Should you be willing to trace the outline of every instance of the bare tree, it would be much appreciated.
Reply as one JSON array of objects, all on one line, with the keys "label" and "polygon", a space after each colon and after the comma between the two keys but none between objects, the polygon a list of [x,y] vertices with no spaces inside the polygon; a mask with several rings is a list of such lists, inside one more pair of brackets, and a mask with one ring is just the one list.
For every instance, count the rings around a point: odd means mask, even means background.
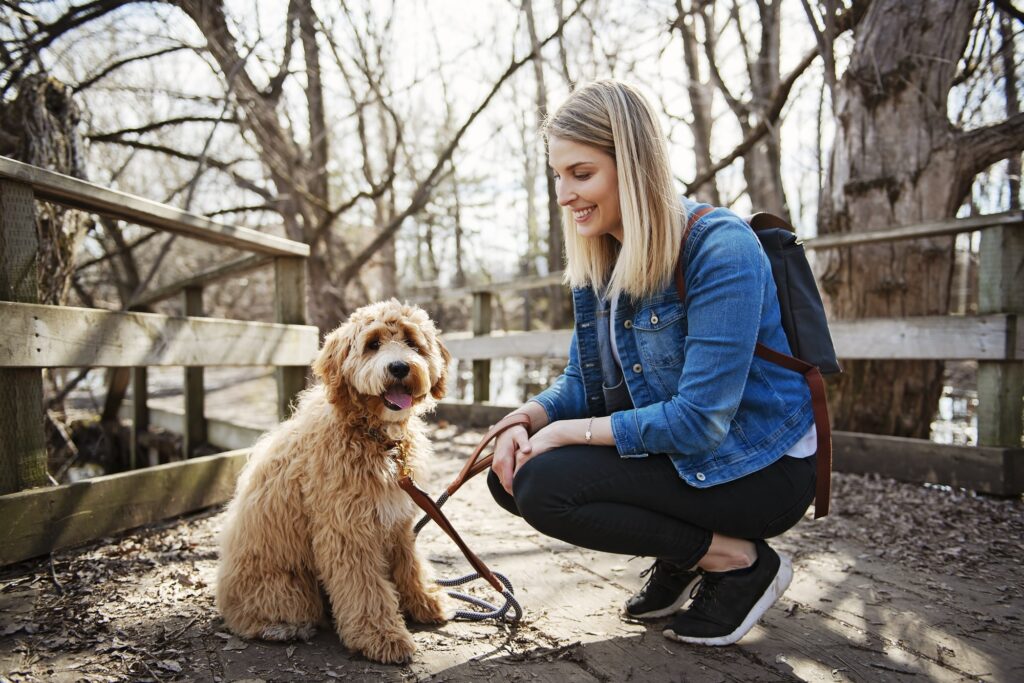
[{"label": "bare tree", "polygon": [[[1020,153],[1024,143],[1024,115],[1014,114],[1001,122],[967,131],[951,123],[947,103],[979,4],[946,0],[874,0],[860,26],[851,60],[836,89],[836,133],[826,184],[820,203],[820,231],[826,234],[860,232],[953,217],[967,196],[976,175],[995,162]],[[949,309],[954,244],[951,238],[932,238],[836,250],[825,255],[821,281],[835,317],[843,319],[945,314]],[[927,437],[941,387],[942,363],[930,361],[848,361],[847,371],[833,387],[833,414],[839,429],[920,437]]]}]

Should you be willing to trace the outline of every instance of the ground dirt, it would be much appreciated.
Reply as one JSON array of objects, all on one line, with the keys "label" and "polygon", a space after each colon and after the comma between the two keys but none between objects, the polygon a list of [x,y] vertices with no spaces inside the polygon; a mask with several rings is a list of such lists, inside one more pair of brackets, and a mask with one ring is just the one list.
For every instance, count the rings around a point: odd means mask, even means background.
[{"label": "ground dirt", "polygon": [[[1024,555],[1024,502],[862,476],[835,474],[832,515],[816,522],[808,518],[773,544],[793,557],[796,571],[792,587],[740,644],[723,648],[688,647],[664,639],[661,622],[646,625],[622,620],[619,606],[643,581],[638,575],[650,561],[581,550],[545,537],[491,503],[481,476],[463,488],[444,510],[487,563],[512,579],[526,614],[520,624],[453,622],[436,628],[411,627],[419,650],[413,662],[404,667],[377,665],[347,651],[330,629],[323,629],[308,643],[277,644],[237,639],[226,631],[212,603],[221,507],[0,570],[0,681],[558,681],[896,681],[1024,681],[1024,583],[1019,566]],[[482,432],[435,426],[436,470],[423,487],[438,492],[451,479]],[[440,577],[466,573],[465,560],[433,525],[421,533],[420,546]],[[483,583],[477,592],[488,598],[490,590]]]}]

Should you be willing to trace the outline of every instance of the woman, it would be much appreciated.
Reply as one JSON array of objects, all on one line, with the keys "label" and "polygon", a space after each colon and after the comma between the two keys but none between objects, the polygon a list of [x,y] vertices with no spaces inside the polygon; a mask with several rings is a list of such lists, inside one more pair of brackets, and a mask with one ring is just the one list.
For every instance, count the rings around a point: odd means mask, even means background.
[{"label": "woman", "polygon": [[[515,426],[499,436],[488,484],[497,503],[549,536],[599,551],[656,557],[645,586],[626,602],[625,614],[638,619],[674,615],[664,634],[678,641],[722,646],[738,641],[789,586],[792,564],[763,541],[796,525],[815,495],[815,435],[809,391],[801,376],[753,356],[756,341],[788,353],[771,268],[754,234],[740,218],[725,209],[712,209],[691,224],[681,255],[685,218],[700,206],[677,198],[668,162],[666,142],[654,111],[634,87],[615,81],[599,81],[577,89],[546,124],[550,166],[554,169],[568,256],[566,280],[573,287],[575,328],[566,369],[551,386],[515,411],[530,416],[530,428]],[[674,278],[677,267],[685,273],[685,300],[680,302]]]}]

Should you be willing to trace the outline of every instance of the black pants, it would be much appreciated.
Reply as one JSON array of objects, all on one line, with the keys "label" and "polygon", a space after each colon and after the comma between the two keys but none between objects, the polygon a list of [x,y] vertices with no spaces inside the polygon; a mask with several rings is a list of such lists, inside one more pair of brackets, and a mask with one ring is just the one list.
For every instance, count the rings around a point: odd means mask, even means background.
[{"label": "black pants", "polygon": [[745,539],[761,539],[779,535],[798,523],[815,494],[815,458],[783,457],[764,469],[737,480],[704,489],[692,488],[679,477],[667,455],[651,455],[645,458],[621,458],[613,446],[574,446],[555,449],[529,460],[520,470],[513,481],[514,497],[506,493],[493,471],[487,479],[491,493],[501,507],[524,518],[528,523],[543,534],[589,549],[620,554],[658,557],[691,567],[707,552],[714,532]]}]

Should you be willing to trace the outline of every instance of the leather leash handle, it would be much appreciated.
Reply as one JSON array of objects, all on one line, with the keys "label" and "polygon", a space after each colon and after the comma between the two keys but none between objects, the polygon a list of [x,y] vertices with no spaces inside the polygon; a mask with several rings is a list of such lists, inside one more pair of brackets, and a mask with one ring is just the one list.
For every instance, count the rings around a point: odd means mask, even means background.
[{"label": "leather leash handle", "polygon": [[417,487],[409,476],[404,476],[399,479],[399,486],[405,490],[415,503],[429,515],[438,525],[457,545],[477,573],[484,578],[500,593],[505,592],[505,587],[486,565],[466,544],[440,509],[426,493]]},{"label": "leather leash handle", "polygon": [[476,447],[459,474],[445,490],[450,497],[467,481],[489,467],[493,459],[493,453],[481,459],[480,455],[486,447],[502,433],[513,426],[523,425],[529,434],[531,427],[531,419],[527,414],[515,412],[506,416],[490,428],[486,434]]}]

